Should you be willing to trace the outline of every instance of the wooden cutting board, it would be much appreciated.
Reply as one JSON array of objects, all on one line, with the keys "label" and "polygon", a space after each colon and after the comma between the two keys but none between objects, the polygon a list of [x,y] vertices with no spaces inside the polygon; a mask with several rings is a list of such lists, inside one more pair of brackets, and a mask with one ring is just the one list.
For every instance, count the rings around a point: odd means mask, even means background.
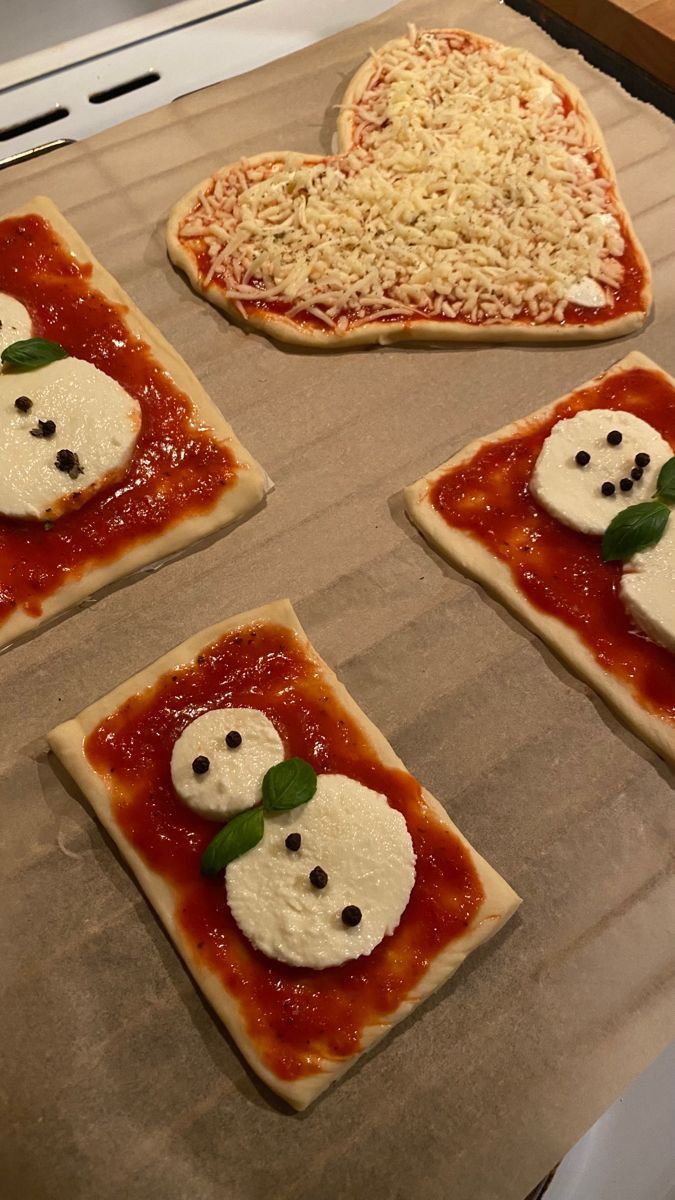
[{"label": "wooden cutting board", "polygon": [[675,87],[675,0],[583,0],[543,0],[539,7],[549,10],[583,31],[669,87]]}]

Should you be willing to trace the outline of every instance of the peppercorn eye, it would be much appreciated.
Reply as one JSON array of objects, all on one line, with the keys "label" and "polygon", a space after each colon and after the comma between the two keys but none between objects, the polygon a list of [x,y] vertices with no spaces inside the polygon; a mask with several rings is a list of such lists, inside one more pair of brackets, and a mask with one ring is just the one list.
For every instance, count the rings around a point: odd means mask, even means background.
[{"label": "peppercorn eye", "polygon": [[192,769],[195,774],[200,775],[206,774],[209,770],[210,766],[210,761],[206,755],[198,755],[192,762]]},{"label": "peppercorn eye", "polygon": [[242,736],[237,730],[232,730],[227,733],[225,740],[229,749],[237,749],[242,743]]},{"label": "peppercorn eye", "polygon": [[621,432],[617,430],[611,430],[607,435],[606,441],[612,446],[616,446],[622,443],[623,436]]},{"label": "peppercorn eye", "polygon": [[56,425],[54,421],[50,419],[44,421],[39,418],[37,426],[29,431],[31,436],[39,438],[50,438],[56,433]]},{"label": "peppercorn eye", "polygon": [[590,454],[587,451],[581,450],[576,453],[575,458],[576,463],[581,467],[586,466],[590,462],[591,458]]}]

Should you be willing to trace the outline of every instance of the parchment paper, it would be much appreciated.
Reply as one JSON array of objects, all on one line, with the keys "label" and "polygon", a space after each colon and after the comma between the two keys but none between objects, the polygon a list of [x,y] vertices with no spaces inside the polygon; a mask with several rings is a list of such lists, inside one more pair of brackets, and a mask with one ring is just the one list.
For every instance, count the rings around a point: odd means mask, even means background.
[{"label": "parchment paper", "polygon": [[[402,515],[400,489],[472,438],[542,405],[637,347],[675,371],[673,257],[675,144],[671,124],[502,4],[418,0],[294,56],[200,93],[0,177],[1,212],[41,191],[51,196],[140,305],[188,360],[278,488],[263,512],[208,547],[134,582],[12,650],[0,660],[3,1039],[3,1195],[10,1200],[212,1200],[316,1200],[519,1200],[675,1034],[675,807],[671,775],[535,640],[498,606],[430,553]],[[258,1086],[199,996],[141,895],[68,780],[58,774],[47,754],[44,732],[204,625],[285,593],[291,597],[312,639],[414,772],[445,804],[466,835],[524,897],[524,906],[499,939],[475,954],[458,976],[305,1115],[293,1116]],[[621,342],[576,348],[372,349],[331,356],[294,353],[234,327],[190,291],[166,260],[162,230],[168,208],[194,181],[241,154],[273,149],[328,150],[342,88],[369,48],[399,34],[411,18],[423,26],[461,25],[532,50],[581,87],[605,131],[624,196],[655,269],[656,313],[642,334]]]}]

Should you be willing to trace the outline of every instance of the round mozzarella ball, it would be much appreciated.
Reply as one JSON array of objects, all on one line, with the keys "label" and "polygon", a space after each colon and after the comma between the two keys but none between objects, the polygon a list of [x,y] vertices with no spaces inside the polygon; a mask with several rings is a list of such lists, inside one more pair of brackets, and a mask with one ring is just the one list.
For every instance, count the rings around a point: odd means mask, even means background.
[{"label": "round mozzarella ball", "polygon": [[[28,372],[3,372],[0,376],[0,435],[4,451],[3,470],[0,476],[0,511],[8,517],[54,520],[67,510],[80,507],[100,489],[114,482],[124,474],[136,444],[141,424],[141,411],[137,400],[126,392],[117,382],[88,362],[74,358],[66,358]],[[61,450],[74,453],[81,469],[63,470],[57,464]],[[48,436],[33,436],[32,430],[40,431],[39,421],[54,423],[55,431]],[[31,402],[26,412],[15,403],[17,399]]]},{"label": "round mozzarella ball", "polygon": [[[573,417],[557,422],[543,444],[529,484],[530,491],[537,501],[562,523],[587,534],[602,536],[616,513],[632,504],[652,497],[660,468],[673,453],[671,447],[652,426],[629,412],[601,409],[582,410]],[[630,477],[638,453],[647,453],[651,459],[640,480],[633,483],[629,491],[621,491],[620,480]],[[607,442],[607,435],[614,430],[622,433],[621,441],[617,446]],[[580,450],[591,455],[588,464],[580,467],[575,457]],[[600,490],[604,482],[614,483],[615,492],[608,497]]]},{"label": "round mozzarella ball", "polygon": [[[225,873],[228,905],[243,934],[264,954],[291,965],[320,969],[333,966],[369,953],[396,928],[407,905],[415,880],[415,853],[403,815],[390,806],[385,796],[343,775],[327,774],[319,776],[315,795],[309,802],[286,813],[266,814],[264,836],[254,848],[229,864]],[[328,876],[324,887],[316,887],[309,878],[317,866]],[[342,911],[356,907],[362,913],[358,924],[348,925]],[[300,835],[299,849],[289,849],[285,840],[292,834]]]},{"label": "round mozzarella ball", "polygon": [[668,524],[660,541],[653,546],[633,556],[624,567],[620,585],[620,596],[635,622],[651,639],[675,652],[675,517],[671,514]]},{"label": "round mozzarella ball", "polygon": [[0,352],[13,343],[32,338],[32,320],[27,310],[21,303],[5,293],[0,293]]},{"label": "round mozzarella ball", "polygon": [[[284,746],[272,722],[258,710],[243,708],[222,708],[205,713],[187,726],[174,745],[171,758],[171,774],[174,787],[183,802],[201,815],[214,820],[224,820],[259,803],[262,797],[262,782],[267,771],[285,758]],[[235,746],[228,745],[227,735],[231,733],[239,734],[242,742]],[[198,759],[208,759],[208,768],[203,765]]]}]

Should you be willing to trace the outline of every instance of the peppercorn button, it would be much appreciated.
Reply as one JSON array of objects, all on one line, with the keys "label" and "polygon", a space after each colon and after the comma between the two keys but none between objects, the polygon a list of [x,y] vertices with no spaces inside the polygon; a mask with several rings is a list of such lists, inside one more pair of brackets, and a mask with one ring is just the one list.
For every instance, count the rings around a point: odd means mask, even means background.
[{"label": "peppercorn button", "polygon": [[195,774],[200,775],[207,773],[210,767],[210,763],[209,758],[203,755],[199,755],[192,761],[192,769]]},{"label": "peppercorn button", "polygon": [[309,874],[309,879],[312,886],[320,890],[326,887],[328,880],[327,873],[319,866],[315,866]]},{"label": "peppercorn button", "polygon": [[355,905],[348,905],[342,910],[341,917],[344,924],[350,927],[354,927],[358,925],[362,918],[362,911]]},{"label": "peppercorn button", "polygon": [[15,399],[14,404],[17,409],[26,414],[32,407],[33,402],[28,396],[20,396]]},{"label": "peppercorn button", "polygon": [[609,444],[615,446],[621,444],[622,440],[622,433],[617,430],[611,430],[607,435],[606,439]]},{"label": "peppercorn button", "polygon": [[584,450],[580,450],[575,456],[575,460],[578,465],[583,467],[587,465],[590,461],[590,454]]},{"label": "peppercorn button", "polygon": [[301,835],[296,832],[288,834],[285,840],[285,844],[286,848],[292,851],[296,851],[300,849],[301,843]]},{"label": "peppercorn button", "polygon": [[227,745],[230,749],[238,748],[242,742],[242,736],[237,730],[233,730],[227,733],[225,740]]}]

